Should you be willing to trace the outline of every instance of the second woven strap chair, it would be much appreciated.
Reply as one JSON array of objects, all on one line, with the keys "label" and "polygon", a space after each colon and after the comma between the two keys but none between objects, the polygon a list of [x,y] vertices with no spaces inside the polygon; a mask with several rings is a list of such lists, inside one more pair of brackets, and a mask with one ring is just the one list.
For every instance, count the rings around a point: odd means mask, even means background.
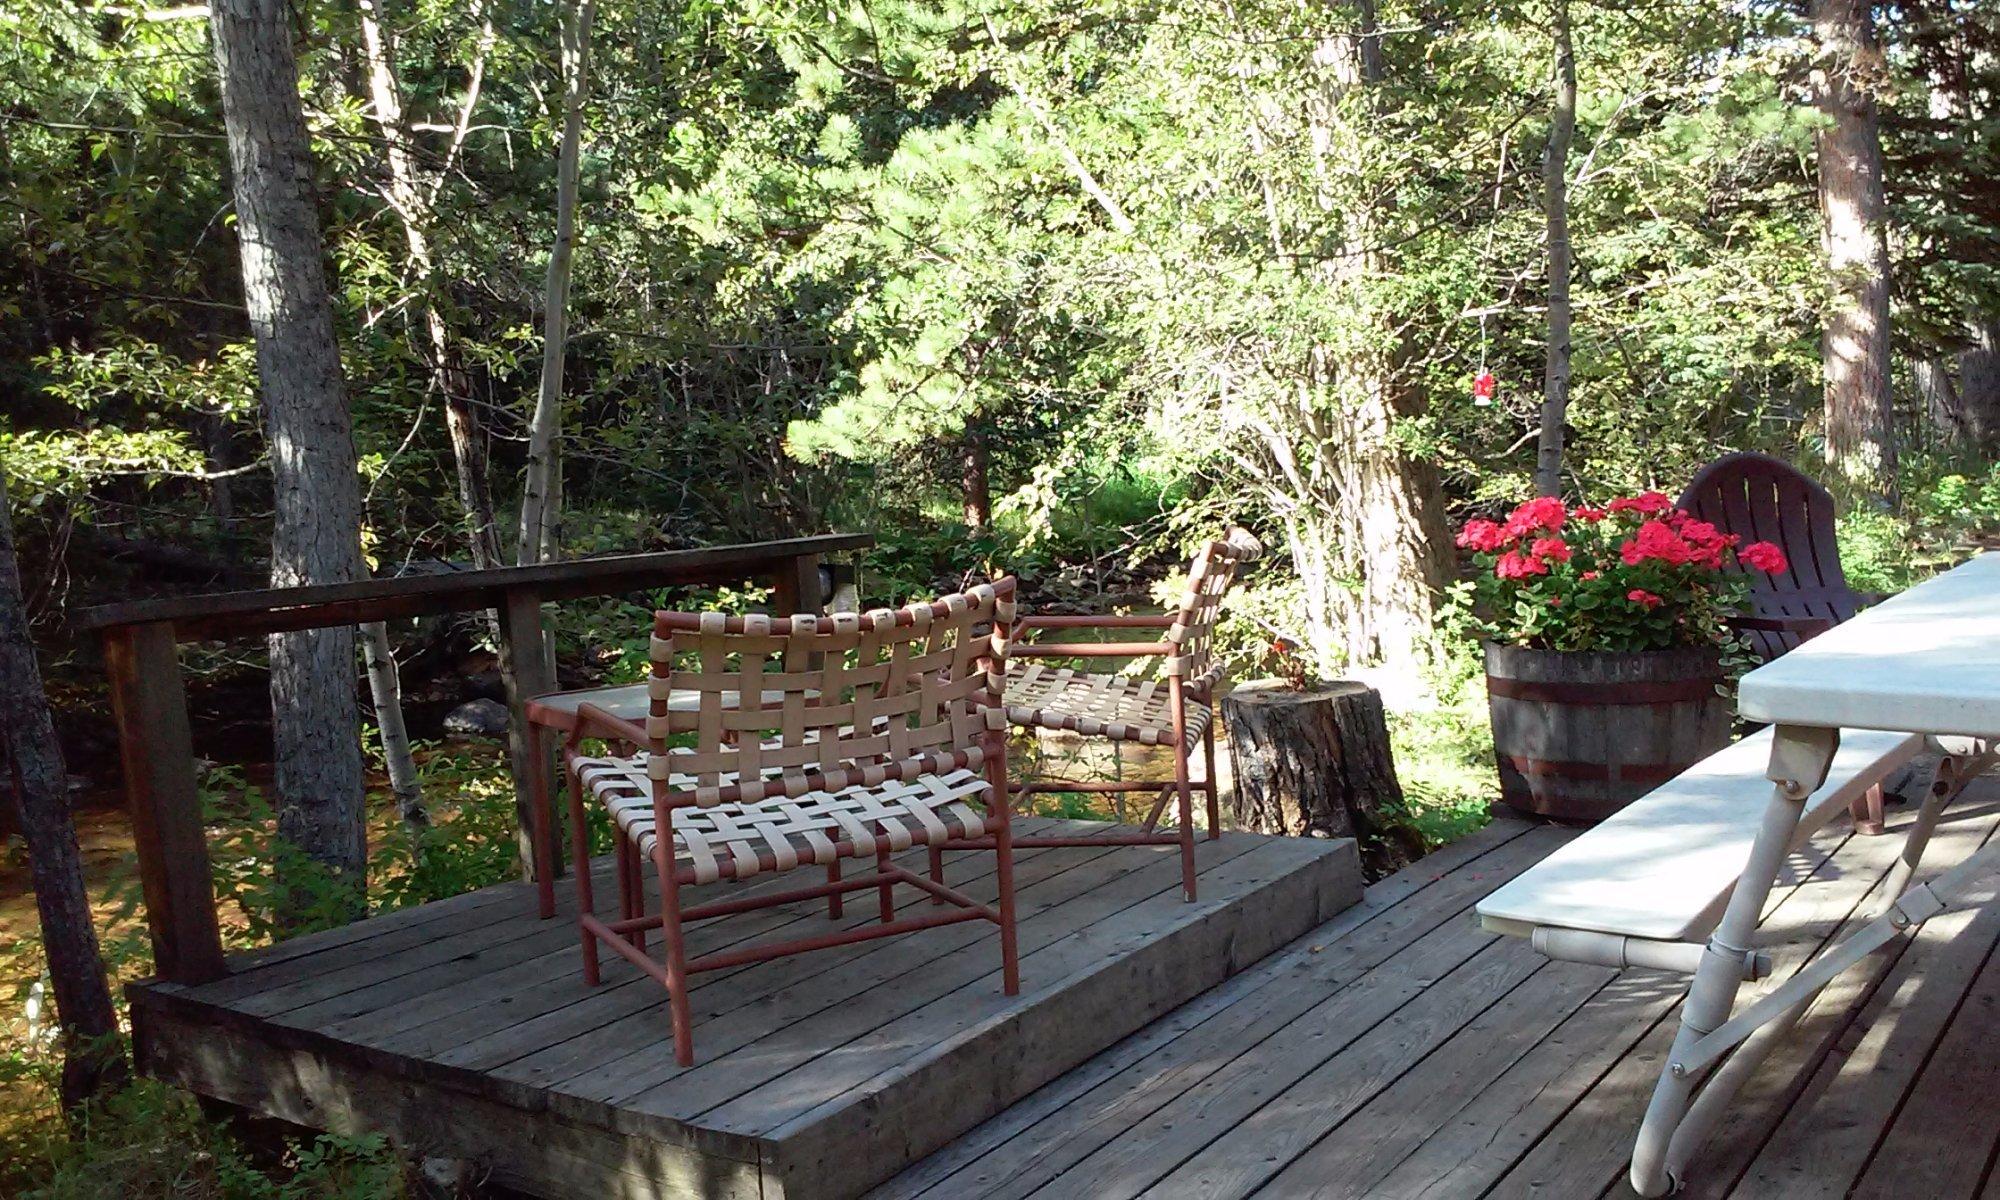
[{"label": "second woven strap chair", "polygon": [[[664,612],[654,614],[650,713],[641,725],[587,703],[578,706],[565,751],[585,980],[599,983],[599,945],[608,946],[666,987],[678,1063],[693,1063],[689,975],[977,918],[998,924],[1004,991],[1019,991],[1003,683],[1016,583],[1010,577],[935,601],[894,610],[783,618]],[[823,897],[837,919],[844,892],[876,890],[880,923],[688,957],[684,930],[688,922]],[[585,798],[606,806],[618,832],[619,920],[593,916]],[[824,868],[825,883],[683,906],[681,888],[810,866]],[[996,851],[997,901],[988,905],[944,884],[941,850],[983,846]],[[924,891],[943,910],[898,917],[892,894],[899,883]],[[929,876],[905,869],[890,856],[916,846],[933,849]],[[641,862],[650,862],[659,880],[661,912],[645,914]],[[630,756],[592,756],[579,747],[585,739],[645,748]],[[873,859],[873,872],[844,879],[843,859]],[[662,932],[661,958],[647,952],[645,934]]]},{"label": "second woven strap chair", "polygon": [[[1169,748],[1174,758],[1175,782],[1039,780],[1016,787],[1023,797],[1046,792],[1159,793],[1140,831],[1086,838],[1044,837],[1016,839],[1018,845],[1180,844],[1184,899],[1194,901],[1197,891],[1192,794],[1198,786],[1205,794],[1210,838],[1220,836],[1220,816],[1215,767],[1213,711],[1222,668],[1212,655],[1213,632],[1222,602],[1240,565],[1256,557],[1259,548],[1245,535],[1209,542],[1194,556],[1181,602],[1171,613],[1124,616],[1028,616],[1019,623],[1017,630],[1161,630],[1157,642],[1016,643],[1011,649],[1006,678],[1007,717],[1016,725]],[[1052,667],[1035,659],[1163,658],[1161,680]],[[1199,742],[1205,767],[1201,780],[1193,780],[1189,760]],[[1177,801],[1175,827],[1163,832],[1159,824],[1170,801]]]}]

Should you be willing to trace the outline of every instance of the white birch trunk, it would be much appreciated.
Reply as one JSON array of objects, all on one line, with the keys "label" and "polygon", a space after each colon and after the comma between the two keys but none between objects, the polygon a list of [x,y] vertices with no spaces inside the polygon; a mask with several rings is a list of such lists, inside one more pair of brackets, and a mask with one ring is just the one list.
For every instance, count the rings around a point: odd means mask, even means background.
[{"label": "white birch trunk", "polygon": [[574,247],[579,183],[582,114],[589,90],[588,59],[595,0],[578,0],[565,10],[562,33],[562,61],[565,84],[564,117],[558,161],[556,234],[547,269],[544,300],[544,350],[539,392],[528,433],[529,443],[516,555],[518,564],[536,563],[552,556],[550,540],[558,491],[556,441],[559,429],[568,323],[567,304]]},{"label": "white birch trunk", "polygon": [[386,623],[377,621],[361,625],[364,658],[387,772],[401,819],[413,828],[428,826],[429,818],[423,804],[420,780],[403,716],[398,669]]},{"label": "white birch trunk", "polygon": [[[486,569],[502,565],[497,518],[491,493],[486,446],[476,411],[471,407],[470,382],[435,293],[434,262],[428,236],[434,219],[434,199],[463,139],[457,132],[438,174],[426,185],[410,151],[410,136],[394,64],[394,48],[381,21],[379,0],[359,0],[360,30],[367,69],[369,106],[383,145],[388,178],[386,197],[404,232],[410,273],[418,278],[421,295],[420,311],[430,357],[431,386],[443,399],[460,503],[465,514],[470,552],[475,567]],[[467,129],[480,94],[486,56],[493,34],[489,7],[484,18],[479,50],[469,69],[468,91],[454,130]]]}]

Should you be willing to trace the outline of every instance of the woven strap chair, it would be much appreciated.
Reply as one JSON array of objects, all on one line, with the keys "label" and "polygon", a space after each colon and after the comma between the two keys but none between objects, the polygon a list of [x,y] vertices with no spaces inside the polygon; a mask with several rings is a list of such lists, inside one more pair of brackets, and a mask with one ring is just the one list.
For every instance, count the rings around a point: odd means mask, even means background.
[{"label": "woven strap chair", "polygon": [[[929,603],[859,614],[730,617],[717,613],[657,612],[651,648],[650,711],[641,724],[586,702],[577,705],[564,750],[585,980],[599,983],[599,945],[606,945],[667,988],[677,1062],[694,1062],[687,980],[690,974],[968,920],[987,919],[999,926],[1004,991],[1019,992],[1002,678],[1014,613],[1015,580],[1007,578]],[[687,958],[683,929],[687,922],[823,897],[837,919],[845,892],[876,890],[881,923]],[[593,799],[609,812],[618,833],[619,920],[594,916],[585,807]],[[684,907],[679,889],[811,866],[824,868],[825,883]],[[941,851],[982,846],[996,851],[997,902],[987,905],[945,885]],[[898,918],[892,893],[899,883],[927,892],[938,911]],[[891,861],[891,855],[920,845],[933,850],[928,878]],[[646,914],[641,864],[650,861],[659,879],[661,912]],[[586,754],[586,739],[644,749],[630,754]],[[843,878],[842,859],[874,859],[869,875]],[[661,929],[664,954],[656,961],[647,950],[646,931]]]},{"label": "woven strap chair", "polygon": [[[1028,616],[1016,630],[1161,630],[1161,640],[1150,642],[1092,642],[1033,645],[1017,641],[1011,650],[1006,675],[1007,718],[1017,726],[1078,732],[1082,735],[1170,748],[1174,758],[1175,782],[1042,780],[1016,786],[1020,797],[1049,792],[1159,793],[1140,831],[1087,838],[1040,837],[1016,839],[1018,845],[1128,844],[1179,844],[1182,854],[1184,899],[1196,899],[1192,792],[1199,786],[1207,800],[1209,838],[1220,836],[1220,815],[1215,770],[1213,715],[1214,694],[1223,672],[1212,654],[1213,631],[1222,602],[1240,565],[1258,555],[1256,544],[1240,533],[1227,541],[1211,541],[1193,557],[1183,598],[1176,610],[1156,615],[1114,616]],[[1162,680],[1093,673],[1045,664],[1041,659],[1162,658]],[[1192,780],[1189,759],[1197,742],[1202,748],[1205,767],[1201,781]],[[1177,799],[1177,824],[1169,831],[1159,829],[1167,804]]]},{"label": "woven strap chair", "polygon": [[[1698,471],[1676,505],[1747,543],[1764,540],[1779,545],[1787,558],[1787,570],[1780,573],[1749,572],[1734,564],[1728,569],[1746,576],[1750,587],[1749,608],[1730,623],[1748,637],[1753,654],[1767,662],[1847,619],[1882,597],[1857,591],[1849,586],[1838,553],[1835,500],[1824,487],[1784,461],[1752,451],[1724,455]],[[1884,786],[1877,783],[1853,803],[1852,813],[1857,829],[1866,835],[1883,833]]]}]

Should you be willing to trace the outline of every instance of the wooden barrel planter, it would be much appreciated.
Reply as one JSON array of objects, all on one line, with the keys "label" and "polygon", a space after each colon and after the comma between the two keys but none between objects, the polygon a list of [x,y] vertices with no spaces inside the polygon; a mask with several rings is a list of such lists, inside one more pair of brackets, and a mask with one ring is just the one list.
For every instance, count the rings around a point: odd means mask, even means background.
[{"label": "wooden barrel planter", "polygon": [[1568,821],[1600,821],[1729,743],[1732,724],[1730,704],[1717,690],[1724,675],[1715,651],[1696,648],[1638,652],[1546,651],[1488,643],[1485,654],[1491,721],[1504,803],[1522,812]]}]

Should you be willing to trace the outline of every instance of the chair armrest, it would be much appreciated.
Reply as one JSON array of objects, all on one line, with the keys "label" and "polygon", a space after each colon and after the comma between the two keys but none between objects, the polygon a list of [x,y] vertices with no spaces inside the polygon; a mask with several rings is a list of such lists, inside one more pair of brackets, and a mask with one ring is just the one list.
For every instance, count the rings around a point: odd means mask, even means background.
[{"label": "chair armrest", "polygon": [[1043,645],[1014,645],[1007,650],[1009,658],[1081,658],[1163,656],[1177,652],[1177,646],[1169,642],[1149,643],[1086,642],[1082,643],[1059,643]]},{"label": "chair armrest", "polygon": [[566,744],[572,747],[582,740],[588,738],[627,742],[640,746],[648,744],[650,739],[645,729],[634,722],[618,717],[595,705],[585,703],[578,706],[575,726],[570,730]]}]

